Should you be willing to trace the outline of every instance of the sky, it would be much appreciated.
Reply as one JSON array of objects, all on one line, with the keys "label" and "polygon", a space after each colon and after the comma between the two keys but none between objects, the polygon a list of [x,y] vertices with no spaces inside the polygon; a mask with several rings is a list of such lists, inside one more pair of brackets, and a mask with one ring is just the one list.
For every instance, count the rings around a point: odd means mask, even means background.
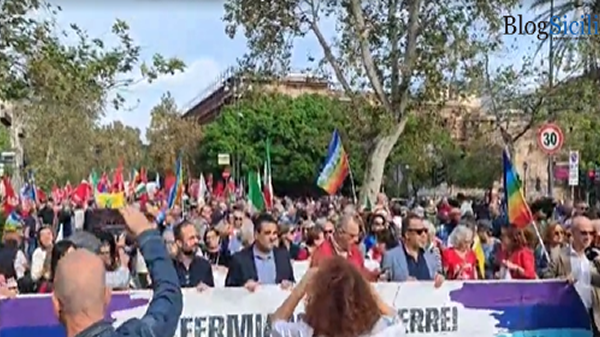
[{"label": "sky", "polygon": [[[236,64],[236,58],[242,55],[246,50],[244,38],[229,39],[224,33],[223,12],[222,3],[207,1],[155,1],[130,1],[105,3],[89,1],[66,1],[57,3],[63,8],[58,17],[59,27],[67,29],[70,23],[74,23],[88,32],[90,36],[110,41],[110,28],[117,18],[125,21],[130,25],[132,38],[142,47],[142,59],[149,60],[155,52],[167,57],[178,57],[187,64],[185,71],[171,76],[162,76],[151,84],[144,82],[136,84],[126,92],[122,92],[127,100],[130,109],[122,111],[109,110],[103,122],[120,121],[128,125],[140,128],[143,135],[150,122],[150,109],[158,103],[165,92],[170,91],[179,107],[186,107],[198,97],[203,91],[217,80],[219,75],[228,68]],[[509,64],[520,64],[523,55],[531,52],[531,46],[536,41],[534,36],[516,37],[505,37],[505,42],[512,44],[516,43],[519,49],[503,52],[491,58],[494,67]],[[315,39],[311,37],[299,41],[295,46],[293,57],[293,67],[299,69],[305,66],[307,55],[321,55],[321,49]],[[332,27],[324,27],[324,34],[330,38],[336,34]],[[516,14],[525,14],[525,18],[530,19],[535,15],[525,10],[519,10]],[[525,3],[524,8],[530,7]]]}]

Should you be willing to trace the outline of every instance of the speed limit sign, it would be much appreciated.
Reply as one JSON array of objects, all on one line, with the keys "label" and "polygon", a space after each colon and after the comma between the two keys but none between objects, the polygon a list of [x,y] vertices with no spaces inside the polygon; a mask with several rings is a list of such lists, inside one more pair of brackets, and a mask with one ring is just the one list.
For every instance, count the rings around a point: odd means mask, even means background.
[{"label": "speed limit sign", "polygon": [[539,146],[542,151],[549,155],[553,154],[559,151],[563,144],[564,140],[564,136],[562,131],[557,125],[549,123],[544,125],[539,129],[537,137],[537,141]]}]

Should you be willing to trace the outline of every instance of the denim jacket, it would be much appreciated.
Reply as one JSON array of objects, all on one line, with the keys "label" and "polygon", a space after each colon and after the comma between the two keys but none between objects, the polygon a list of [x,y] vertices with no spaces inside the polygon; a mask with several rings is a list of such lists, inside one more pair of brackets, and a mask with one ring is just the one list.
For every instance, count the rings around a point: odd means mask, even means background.
[{"label": "denim jacket", "polygon": [[138,240],[139,246],[146,263],[153,282],[153,295],[145,315],[141,318],[131,318],[115,330],[110,322],[101,321],[96,323],[79,333],[76,337],[147,337],[174,336],[183,307],[182,295],[177,274],[159,232],[155,230],[148,230],[139,235]]}]

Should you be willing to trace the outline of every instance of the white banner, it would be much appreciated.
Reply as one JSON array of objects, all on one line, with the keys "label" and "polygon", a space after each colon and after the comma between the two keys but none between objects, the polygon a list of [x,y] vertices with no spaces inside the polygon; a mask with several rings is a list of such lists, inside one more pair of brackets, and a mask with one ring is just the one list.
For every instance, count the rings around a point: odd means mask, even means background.
[{"label": "white banner", "polygon": [[[414,336],[495,337],[517,336],[522,337],[536,336],[551,337],[592,337],[588,314],[574,288],[564,282],[553,281],[483,282],[447,282],[437,290],[431,282],[379,283],[375,285],[381,298],[396,308],[407,333]],[[227,337],[232,336],[269,337],[268,315],[274,312],[290,293],[276,286],[260,286],[254,294],[242,288],[213,288],[201,293],[194,289],[184,289],[184,306],[175,337]],[[0,301],[0,337],[65,337],[64,330],[56,319],[49,296],[36,295]],[[143,316],[152,295],[151,291],[136,291],[129,293],[114,293],[107,317],[115,318],[114,325],[118,326],[128,319]],[[301,304],[296,311],[294,320],[301,319],[303,308]]]},{"label": "white banner", "polygon": [[[380,283],[375,285],[380,296],[389,304],[395,307],[408,333],[412,335],[437,337],[442,336],[478,337],[495,336],[523,336],[523,332],[528,332],[527,336],[542,336],[546,337],[563,336],[591,336],[587,313],[574,289],[564,283],[552,282],[478,282],[474,283],[448,282],[440,289],[435,289],[430,282],[411,282],[402,284]],[[275,286],[263,286],[253,294],[244,289],[211,289],[202,293],[192,290],[185,290],[184,308],[176,336],[182,337],[201,336],[245,336],[266,337],[265,331],[268,314],[273,313],[290,293]],[[145,310],[145,305],[135,308],[112,313],[117,325],[132,317],[141,317]],[[136,299],[149,299],[150,292],[135,293]],[[302,316],[303,307],[302,303],[296,310],[296,320]]]}]

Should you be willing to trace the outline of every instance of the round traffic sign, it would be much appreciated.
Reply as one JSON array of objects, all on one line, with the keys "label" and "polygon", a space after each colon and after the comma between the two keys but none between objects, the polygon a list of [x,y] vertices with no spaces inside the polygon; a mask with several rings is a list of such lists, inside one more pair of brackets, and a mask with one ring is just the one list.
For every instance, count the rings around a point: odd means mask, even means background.
[{"label": "round traffic sign", "polygon": [[538,145],[542,151],[549,155],[553,154],[559,151],[562,147],[564,140],[564,136],[562,131],[557,125],[549,123],[544,125],[539,129],[537,137],[537,141]]}]

